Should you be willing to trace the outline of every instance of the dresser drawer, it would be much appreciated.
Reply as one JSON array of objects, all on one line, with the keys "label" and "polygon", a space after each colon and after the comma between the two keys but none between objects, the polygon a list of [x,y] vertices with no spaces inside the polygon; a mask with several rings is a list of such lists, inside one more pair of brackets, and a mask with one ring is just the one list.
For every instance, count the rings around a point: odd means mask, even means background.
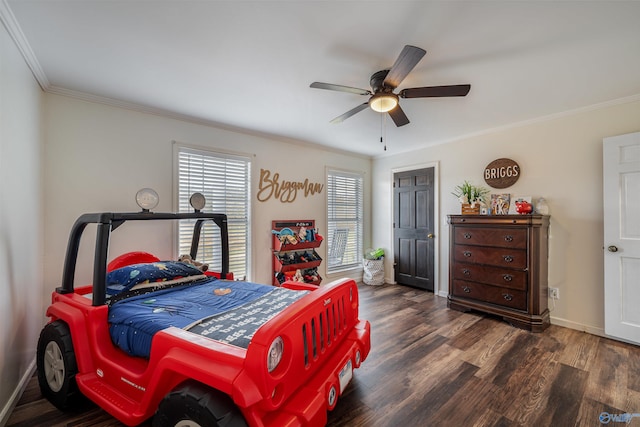
[{"label": "dresser drawer", "polygon": [[523,249],[484,247],[467,245],[454,245],[454,258],[455,262],[460,262],[481,264],[518,269],[525,269],[527,266],[527,252]]},{"label": "dresser drawer", "polygon": [[527,310],[527,292],[501,287],[453,279],[453,295],[458,297],[476,300],[525,311]]},{"label": "dresser drawer", "polygon": [[455,229],[454,240],[455,244],[491,246],[526,249],[527,245],[527,230],[519,228],[498,228],[486,227],[482,228],[474,227],[466,227],[462,226]]},{"label": "dresser drawer", "polygon": [[477,282],[525,291],[527,290],[527,272],[520,270],[514,270],[497,267],[463,263],[456,263],[453,267],[453,278],[456,279]]}]

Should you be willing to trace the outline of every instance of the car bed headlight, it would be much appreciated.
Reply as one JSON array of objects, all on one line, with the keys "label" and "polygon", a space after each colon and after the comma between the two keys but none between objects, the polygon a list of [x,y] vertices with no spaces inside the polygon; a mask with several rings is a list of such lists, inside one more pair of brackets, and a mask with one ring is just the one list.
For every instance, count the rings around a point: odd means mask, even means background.
[{"label": "car bed headlight", "polygon": [[279,364],[282,358],[284,349],[284,343],[282,338],[278,336],[278,337],[273,340],[269,348],[267,359],[267,366],[268,372],[273,372]]}]

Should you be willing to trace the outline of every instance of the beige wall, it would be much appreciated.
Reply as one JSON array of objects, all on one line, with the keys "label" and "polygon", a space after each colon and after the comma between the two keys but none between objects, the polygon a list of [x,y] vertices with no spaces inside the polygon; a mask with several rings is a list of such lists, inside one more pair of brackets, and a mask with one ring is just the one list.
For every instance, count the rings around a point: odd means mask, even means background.
[{"label": "beige wall", "polygon": [[30,376],[34,361],[36,344],[44,318],[44,308],[42,292],[42,268],[43,228],[42,224],[41,171],[41,103],[42,93],[25,62],[4,27],[0,24],[0,426],[8,417],[11,405],[20,389],[19,384]]},{"label": "beige wall", "polygon": [[[550,301],[552,323],[598,334],[604,334],[602,163],[602,138],[609,136],[640,131],[640,102],[637,97],[627,102],[585,110],[462,139],[456,142],[425,148],[414,152],[376,159],[372,173],[373,212],[372,245],[392,250],[392,237],[389,225],[392,217],[391,180],[393,170],[435,162],[439,169],[439,223],[437,245],[439,252],[439,278],[436,286],[441,295],[446,295],[448,288],[448,230],[446,215],[460,212],[459,204],[451,192],[455,186],[465,180],[484,186],[483,170],[492,160],[504,157],[513,159],[521,165],[522,173],[516,184],[502,192],[546,198],[550,207],[551,223],[550,237],[549,284],[560,289],[560,298],[554,308]],[[386,257],[387,280],[393,280],[392,257]]]},{"label": "beige wall", "polygon": [[[326,188],[319,194],[307,197],[299,194],[293,203],[282,203],[273,198],[265,202],[256,202],[256,192],[261,168],[280,173],[281,180],[318,182],[325,184],[327,166],[365,172],[365,200],[366,224],[371,223],[368,214],[370,210],[369,180],[371,163],[369,159],[212,127],[48,93],[46,99],[45,191],[46,223],[45,287],[48,293],[60,284],[64,253],[70,228],[77,217],[86,212],[138,210],[134,196],[141,187],[152,187],[159,193],[160,201],[157,211],[170,211],[174,210],[173,183],[173,141],[199,147],[252,156],[252,229],[251,280],[261,283],[271,283],[271,221],[278,219],[314,219],[322,235],[326,230]],[[140,233],[114,233],[110,252],[111,258],[127,250],[148,250],[162,258],[175,256],[172,242],[165,238],[169,233],[152,233],[163,229],[153,229],[151,224]],[[93,235],[82,245],[77,282],[89,283],[91,275]],[[317,249],[322,257],[326,257],[326,244]],[[326,278],[325,264],[320,267],[320,274]],[[366,244],[370,235],[366,232]]]}]

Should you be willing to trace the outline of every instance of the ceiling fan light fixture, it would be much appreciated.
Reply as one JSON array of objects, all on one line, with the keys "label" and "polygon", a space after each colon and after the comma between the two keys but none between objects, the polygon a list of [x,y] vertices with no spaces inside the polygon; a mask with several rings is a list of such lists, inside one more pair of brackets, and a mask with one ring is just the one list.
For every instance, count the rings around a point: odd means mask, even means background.
[{"label": "ceiling fan light fixture", "polygon": [[373,95],[369,101],[369,105],[374,111],[382,113],[387,112],[395,108],[398,104],[398,96],[392,93],[387,92],[383,93],[378,93]]}]

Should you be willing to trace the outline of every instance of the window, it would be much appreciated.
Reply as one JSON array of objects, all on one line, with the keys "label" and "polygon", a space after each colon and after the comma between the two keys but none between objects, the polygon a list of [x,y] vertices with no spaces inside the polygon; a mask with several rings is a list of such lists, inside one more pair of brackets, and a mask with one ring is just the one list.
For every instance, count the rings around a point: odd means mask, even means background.
[{"label": "window", "polygon": [[328,199],[327,208],[327,246],[328,250],[327,269],[329,273],[344,269],[362,266],[363,224],[363,174],[329,169],[327,179],[327,195]]},{"label": "window", "polygon": [[[188,201],[193,192],[200,192],[206,197],[206,206],[203,211],[225,213],[228,221],[230,270],[238,280],[248,276],[250,253],[250,158],[177,146],[178,176],[178,211],[183,212],[192,211]],[[209,263],[210,269],[218,271],[221,269],[220,240],[217,227],[212,224],[203,227],[197,257],[200,262]],[[186,254],[190,252],[193,220],[183,220],[178,228],[178,254]]]}]

